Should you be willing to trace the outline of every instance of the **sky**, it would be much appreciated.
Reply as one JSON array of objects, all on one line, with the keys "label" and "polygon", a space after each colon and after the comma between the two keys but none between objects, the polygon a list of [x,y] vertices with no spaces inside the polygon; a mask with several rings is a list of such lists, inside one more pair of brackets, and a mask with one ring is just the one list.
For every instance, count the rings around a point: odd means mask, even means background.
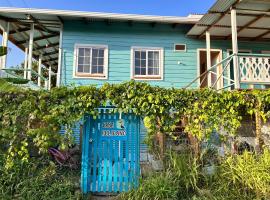
[{"label": "sky", "polygon": [[[186,16],[189,14],[202,14],[206,12],[216,0],[0,0],[0,7],[24,7],[52,9],[73,10],[96,12],[126,13],[131,14],[157,15],[176,16]],[[16,66],[23,62],[24,58],[24,53],[19,49],[10,43],[9,44],[10,49],[7,60],[8,58],[7,66]],[[3,39],[0,35],[0,41]]]}]

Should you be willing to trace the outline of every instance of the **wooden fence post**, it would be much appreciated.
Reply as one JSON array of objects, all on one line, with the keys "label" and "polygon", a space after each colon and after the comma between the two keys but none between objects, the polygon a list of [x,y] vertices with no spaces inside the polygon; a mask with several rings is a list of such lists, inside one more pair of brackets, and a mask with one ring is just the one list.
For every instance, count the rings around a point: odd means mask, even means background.
[{"label": "wooden fence post", "polygon": [[261,117],[259,111],[256,111],[255,115],[256,129],[256,133],[255,148],[256,152],[260,152],[262,148],[261,134],[262,122]]}]

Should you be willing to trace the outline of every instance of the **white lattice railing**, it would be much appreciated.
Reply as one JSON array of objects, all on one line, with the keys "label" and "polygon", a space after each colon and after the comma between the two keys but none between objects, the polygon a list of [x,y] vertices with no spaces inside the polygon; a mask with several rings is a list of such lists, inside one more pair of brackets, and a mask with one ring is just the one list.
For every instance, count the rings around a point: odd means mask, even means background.
[{"label": "white lattice railing", "polygon": [[240,80],[241,82],[254,83],[270,83],[270,55],[258,54],[249,54],[243,55],[245,54],[240,54],[239,53],[238,58],[240,73]]}]

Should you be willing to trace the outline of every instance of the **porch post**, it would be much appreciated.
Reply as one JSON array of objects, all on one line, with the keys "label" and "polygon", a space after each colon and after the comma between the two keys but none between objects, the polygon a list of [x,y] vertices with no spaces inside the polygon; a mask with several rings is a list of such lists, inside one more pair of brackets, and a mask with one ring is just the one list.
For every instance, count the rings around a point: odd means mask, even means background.
[{"label": "porch post", "polygon": [[38,76],[39,74],[38,79],[38,86],[41,87],[41,77],[40,77],[42,74],[42,65],[41,67],[42,63],[42,55],[39,56],[38,71]]},{"label": "porch post", "polygon": [[[210,69],[212,65],[211,60],[211,46],[210,39],[210,35],[209,31],[206,31],[206,47],[207,63],[207,70],[209,70]],[[212,83],[211,76],[212,74],[209,72],[207,73],[208,87],[211,87]]]},{"label": "porch post", "polygon": [[24,79],[27,79],[27,65],[28,53],[28,49],[26,46],[25,50],[25,54],[24,65]]},{"label": "porch post", "polygon": [[29,41],[29,46],[28,61],[28,79],[31,80],[31,76],[32,64],[32,60],[33,46],[34,30],[34,24],[31,24],[30,36]]},{"label": "porch post", "polygon": [[235,85],[235,89],[239,89],[240,87],[239,67],[238,62],[238,55],[237,57],[238,51],[238,47],[237,30],[237,24],[236,11],[235,9],[231,9],[231,22],[232,40],[232,48],[234,56],[233,57],[234,76]]},{"label": "porch post", "polygon": [[51,66],[49,66],[49,70],[48,75],[49,76],[48,81],[48,90],[52,89],[51,88],[51,74],[52,76]]},{"label": "porch post", "polygon": [[[2,46],[7,47],[8,47],[8,43],[9,31],[9,26],[10,26],[9,22],[4,22],[3,25],[2,30],[3,28],[2,42]],[[2,56],[1,60],[1,64],[0,68],[3,69],[7,68],[6,67],[7,55],[3,55],[5,56]]]},{"label": "porch post", "polygon": [[59,45],[58,58],[58,62],[57,77],[56,86],[59,87],[61,83],[61,74],[62,58],[62,44],[63,28],[63,23],[61,26],[60,32]]}]

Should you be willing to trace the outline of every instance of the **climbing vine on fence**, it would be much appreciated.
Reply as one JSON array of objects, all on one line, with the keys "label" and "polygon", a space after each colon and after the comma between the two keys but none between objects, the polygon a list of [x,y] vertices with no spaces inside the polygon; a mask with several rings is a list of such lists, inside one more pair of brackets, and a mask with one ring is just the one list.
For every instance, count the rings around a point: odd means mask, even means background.
[{"label": "climbing vine on fence", "polygon": [[86,112],[94,117],[98,116],[97,107],[104,106],[110,104],[116,107],[116,111],[125,113],[131,110],[137,115],[142,116],[149,133],[149,138],[159,132],[164,133],[168,133],[173,130],[180,119],[187,118],[186,130],[200,139],[208,137],[213,130],[220,130],[221,126],[227,133],[234,134],[239,126],[243,114],[253,114],[258,111],[265,120],[269,115],[270,91],[228,91],[218,92],[211,90],[200,90],[168,89],[152,86],[146,83],[131,81],[120,84],[105,84],[99,88],[95,86],[64,87],[56,88],[50,91],[36,91],[10,87],[0,88],[0,145],[6,156],[6,167],[12,167],[13,159],[21,159],[27,161],[33,147],[37,148],[40,154],[47,152],[48,147],[58,145],[64,148],[70,143],[72,132],[63,136],[59,134],[60,127],[64,125],[70,131],[73,124],[80,119]]}]

